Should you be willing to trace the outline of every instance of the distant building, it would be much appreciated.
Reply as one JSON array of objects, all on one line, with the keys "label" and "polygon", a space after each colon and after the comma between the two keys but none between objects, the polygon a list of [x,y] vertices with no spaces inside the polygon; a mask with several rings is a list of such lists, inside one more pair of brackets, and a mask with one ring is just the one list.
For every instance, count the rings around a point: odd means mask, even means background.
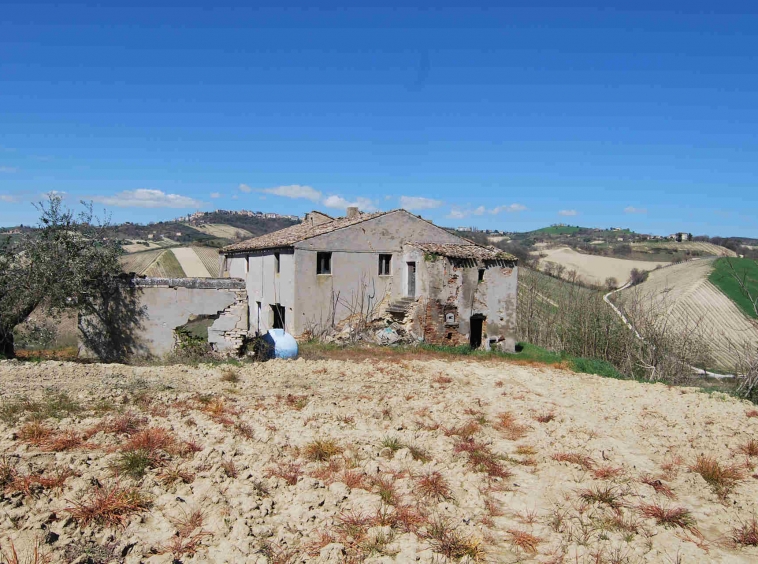
[{"label": "distant building", "polygon": [[668,236],[668,239],[678,242],[691,241],[693,237],[691,233],[678,232]]}]

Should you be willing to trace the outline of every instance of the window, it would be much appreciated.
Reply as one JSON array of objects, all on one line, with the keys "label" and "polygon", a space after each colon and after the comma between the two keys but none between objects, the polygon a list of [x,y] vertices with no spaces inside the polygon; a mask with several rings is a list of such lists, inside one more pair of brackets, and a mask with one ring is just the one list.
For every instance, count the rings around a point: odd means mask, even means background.
[{"label": "window", "polygon": [[277,304],[271,304],[271,309],[273,316],[272,329],[285,329],[285,309],[283,305]]},{"label": "window", "polygon": [[391,275],[391,262],[392,254],[379,254],[379,275],[382,276]]},{"label": "window", "polygon": [[478,282],[482,282],[484,279],[485,269],[479,269],[478,272]]},{"label": "window", "polygon": [[280,253],[274,253],[275,267],[275,273],[278,274],[280,273]]},{"label": "window", "polygon": [[331,260],[332,252],[317,252],[317,274],[322,275],[327,275],[331,274]]}]

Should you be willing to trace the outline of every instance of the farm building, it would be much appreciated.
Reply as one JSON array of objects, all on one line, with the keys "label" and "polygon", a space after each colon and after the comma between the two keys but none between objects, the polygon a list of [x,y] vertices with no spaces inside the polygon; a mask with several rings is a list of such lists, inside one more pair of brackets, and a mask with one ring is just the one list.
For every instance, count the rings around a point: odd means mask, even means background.
[{"label": "farm building", "polygon": [[514,349],[515,341],[518,259],[495,248],[477,245],[404,210],[374,213],[360,213],[357,208],[348,208],[347,217],[334,218],[318,212],[309,213],[301,224],[225,247],[221,252],[223,276],[244,279],[248,297],[250,334],[261,334],[272,328],[283,328],[297,337],[328,327],[341,327],[359,318],[368,321],[384,319],[403,323],[416,338],[427,342],[456,344],[469,343],[474,347]]}]

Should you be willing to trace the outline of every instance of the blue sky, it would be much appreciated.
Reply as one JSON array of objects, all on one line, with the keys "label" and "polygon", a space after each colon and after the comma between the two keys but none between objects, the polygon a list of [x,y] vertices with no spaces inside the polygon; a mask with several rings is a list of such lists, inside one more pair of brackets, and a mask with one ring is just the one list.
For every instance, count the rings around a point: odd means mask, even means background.
[{"label": "blue sky", "polygon": [[248,209],[300,214],[313,208],[339,215],[348,202],[366,209],[388,209],[403,206],[444,225],[526,230],[557,222],[594,226],[622,226],[657,234],[677,231],[758,237],[758,7],[749,4],[702,2],[626,2],[626,8],[556,3],[388,5],[369,9],[320,2],[321,8],[291,6],[251,8],[240,3],[156,2],[4,2],[0,15],[0,226],[35,222],[36,214],[30,203],[51,190],[64,192],[72,205],[84,197],[108,209],[115,221],[154,221],[201,209]]}]

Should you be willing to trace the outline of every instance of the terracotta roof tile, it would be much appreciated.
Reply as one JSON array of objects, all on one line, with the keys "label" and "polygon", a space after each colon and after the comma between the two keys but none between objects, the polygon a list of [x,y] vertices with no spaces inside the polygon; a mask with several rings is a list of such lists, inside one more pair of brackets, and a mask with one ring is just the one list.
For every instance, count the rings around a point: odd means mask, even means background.
[{"label": "terracotta roof tile", "polygon": [[468,244],[448,244],[411,242],[409,244],[429,254],[434,254],[451,258],[464,259],[487,260],[505,260],[514,261],[518,259],[512,255],[494,247],[487,247],[472,243]]},{"label": "terracotta roof tile", "polygon": [[365,213],[353,218],[344,217],[316,225],[311,225],[305,222],[274,232],[225,247],[221,249],[221,253],[232,253],[283,247],[289,247],[301,241],[372,219],[390,212],[378,212],[369,214]]}]

